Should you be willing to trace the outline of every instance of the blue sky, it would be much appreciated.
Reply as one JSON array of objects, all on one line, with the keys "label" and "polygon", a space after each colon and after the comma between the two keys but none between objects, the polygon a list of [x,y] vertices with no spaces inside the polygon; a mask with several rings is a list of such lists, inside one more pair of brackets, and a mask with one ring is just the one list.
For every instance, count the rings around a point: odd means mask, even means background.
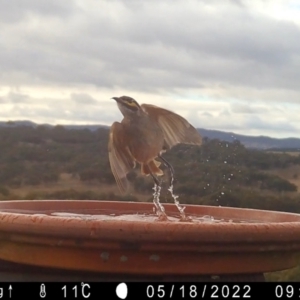
[{"label": "blue sky", "polygon": [[120,121],[122,117],[111,97],[126,95],[131,96],[141,103],[150,103],[170,109],[184,116],[196,127],[229,131],[250,135],[267,135],[275,137],[300,137],[300,1],[240,1],[236,0],[212,1],[189,0],[183,1],[151,0],[113,0],[109,1],[79,0],[75,1],[41,0],[0,0],[2,7],[0,14],[0,108],[0,120],[31,120],[38,123],[63,124],[111,124],[115,121]]}]

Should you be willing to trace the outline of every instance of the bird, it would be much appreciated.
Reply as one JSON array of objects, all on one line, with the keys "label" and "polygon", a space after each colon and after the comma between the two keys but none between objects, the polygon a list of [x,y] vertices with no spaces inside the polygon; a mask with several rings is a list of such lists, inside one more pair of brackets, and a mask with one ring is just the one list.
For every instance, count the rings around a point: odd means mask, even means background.
[{"label": "bird", "polygon": [[121,122],[114,122],[111,126],[109,134],[108,151],[109,160],[111,169],[117,184],[122,193],[128,192],[129,186],[129,182],[126,175],[138,164],[140,164],[141,175],[152,176],[154,183],[154,197],[153,201],[156,208],[157,214],[160,220],[168,220],[164,207],[160,203],[159,197],[161,188],[161,183],[157,177],[164,174],[160,166],[162,162],[169,170],[172,177],[169,190],[179,211],[182,220],[186,220],[184,209],[180,205],[176,195],[173,192],[174,170],[172,165],[161,155],[173,147],[178,144],[187,144],[202,145],[202,137],[196,129],[183,117],[169,110],[150,104],[140,104],[134,99],[128,96],[112,97],[111,99],[115,100],[119,109],[124,117]]}]

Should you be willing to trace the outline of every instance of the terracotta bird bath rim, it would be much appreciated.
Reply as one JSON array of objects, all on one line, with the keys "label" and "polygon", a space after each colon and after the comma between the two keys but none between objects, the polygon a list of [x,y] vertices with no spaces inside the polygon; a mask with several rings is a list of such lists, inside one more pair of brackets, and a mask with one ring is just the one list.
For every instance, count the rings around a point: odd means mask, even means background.
[{"label": "terracotta bird bath rim", "polygon": [[24,264],[69,270],[76,270],[115,274],[145,274],[153,275],[164,274],[185,276],[190,275],[263,273],[291,268],[298,264],[300,249],[300,215],[291,213],[237,208],[195,205],[186,205],[185,214],[192,218],[192,222],[180,222],[177,207],[173,204],[163,204],[170,221],[158,221],[153,211],[153,203],[109,201],[68,200],[0,201],[0,259]]}]

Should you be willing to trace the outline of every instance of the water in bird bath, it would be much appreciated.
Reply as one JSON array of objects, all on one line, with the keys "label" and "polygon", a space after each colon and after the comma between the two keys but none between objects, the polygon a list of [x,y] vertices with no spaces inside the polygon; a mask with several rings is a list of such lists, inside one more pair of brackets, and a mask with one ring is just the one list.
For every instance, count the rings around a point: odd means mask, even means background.
[{"label": "water in bird bath", "polygon": [[130,210],[125,211],[116,209],[103,209],[99,208],[93,209],[89,208],[71,209],[62,209],[57,210],[53,209],[47,209],[31,210],[19,208],[20,209],[1,209],[1,212],[8,212],[18,214],[23,214],[33,216],[57,217],[67,219],[97,220],[100,221],[120,221],[143,222],[151,223],[159,221],[164,222],[187,222],[196,224],[197,223],[208,223],[212,224],[217,223],[269,223],[271,220],[260,218],[243,219],[236,216],[232,217],[224,217],[219,215],[195,214],[188,214],[184,220],[182,218],[178,213],[172,212],[166,212],[166,218],[162,219],[154,212],[149,211],[149,209],[142,209],[137,212]]},{"label": "water in bird bath", "polygon": [[[85,220],[113,221],[125,221],[148,222],[155,222],[159,220],[157,216],[158,215],[145,213],[137,214],[139,213],[133,214],[113,214],[115,213],[107,214],[82,214],[78,213],[58,212],[52,212],[50,215],[52,216],[66,218],[77,218]],[[187,222],[198,223],[256,223],[258,222],[255,220],[244,220],[235,218],[229,219],[219,218],[207,215],[201,216],[190,216],[186,220]],[[176,222],[183,221],[178,217],[168,215],[166,222]],[[261,219],[258,223],[262,223]]]}]

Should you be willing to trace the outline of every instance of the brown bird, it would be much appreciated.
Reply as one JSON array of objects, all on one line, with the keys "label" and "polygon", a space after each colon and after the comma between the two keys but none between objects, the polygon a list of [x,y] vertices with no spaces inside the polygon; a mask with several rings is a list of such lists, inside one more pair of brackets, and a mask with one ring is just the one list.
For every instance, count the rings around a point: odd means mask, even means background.
[{"label": "brown bird", "polygon": [[162,219],[167,219],[164,208],[159,201],[161,186],[160,182],[156,176],[160,176],[164,173],[159,167],[161,163],[155,159],[158,158],[167,166],[171,174],[171,182],[169,190],[181,215],[182,219],[185,219],[184,210],[179,204],[177,196],[173,194],[173,189],[174,171],[172,167],[161,154],[180,143],[202,145],[202,138],[198,132],[189,122],[179,115],[163,108],[148,104],[139,105],[133,98],[126,96],[120,97],[113,97],[124,117],[120,124],[118,121],[113,123],[110,130],[108,149],[110,165],[119,189],[123,192],[128,191],[128,181],[126,175],[136,166],[136,162],[141,165],[141,174],[148,176],[151,175],[154,181],[154,203],[156,207],[158,216]]}]

